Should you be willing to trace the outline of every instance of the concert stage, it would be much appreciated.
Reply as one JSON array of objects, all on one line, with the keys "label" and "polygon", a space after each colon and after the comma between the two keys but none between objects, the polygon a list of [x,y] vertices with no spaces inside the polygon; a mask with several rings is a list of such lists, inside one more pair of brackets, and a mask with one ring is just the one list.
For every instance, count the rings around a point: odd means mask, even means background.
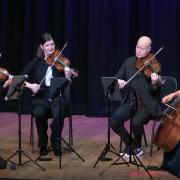
[{"label": "concert stage", "polygon": [[[150,179],[147,173],[141,168],[138,170],[136,166],[130,165],[130,168],[126,165],[117,165],[112,167],[102,174],[99,174],[103,171],[108,168],[113,161],[107,161],[101,162],[100,160],[94,169],[93,166],[107,142],[107,118],[88,117],[81,115],[73,115],[73,133],[74,143],[73,148],[86,160],[83,163],[76,154],[63,149],[63,153],[61,161],[62,163],[62,169],[59,169],[59,158],[55,156],[50,151],[50,156],[52,156],[52,161],[43,162],[37,161],[46,171],[43,171],[37,166],[34,163],[30,162],[22,166],[18,166],[11,170],[9,161],[7,168],[0,170],[0,179],[43,179],[54,180],[52,179],[76,180],[80,179],[85,180],[97,180],[104,179],[102,180],[131,179],[135,180],[138,179]],[[16,113],[0,113],[0,155],[5,159],[7,158],[17,150],[18,146],[18,117]],[[22,115],[22,150],[35,160],[38,156],[37,135],[35,128],[35,153],[31,153],[31,145],[29,144],[30,124],[30,115]],[[154,148],[153,156],[149,158],[149,146],[144,148],[145,154],[140,158],[145,166],[150,165],[160,165],[162,158],[162,150],[158,151]],[[179,179],[164,171],[149,171],[154,179],[162,180]],[[111,142],[117,151],[119,147],[119,137],[111,131]],[[63,131],[63,138],[68,141],[68,119],[66,119]],[[145,126],[148,143],[150,140],[150,135],[152,122],[150,122]],[[106,157],[111,157],[116,161],[117,156],[109,152]],[[22,161],[28,160],[22,154]],[[18,156],[14,156],[14,161],[18,161]],[[67,147],[63,144],[62,142],[63,147]],[[49,129],[49,135],[50,133],[50,127]],[[126,126],[128,126],[127,122]]]}]

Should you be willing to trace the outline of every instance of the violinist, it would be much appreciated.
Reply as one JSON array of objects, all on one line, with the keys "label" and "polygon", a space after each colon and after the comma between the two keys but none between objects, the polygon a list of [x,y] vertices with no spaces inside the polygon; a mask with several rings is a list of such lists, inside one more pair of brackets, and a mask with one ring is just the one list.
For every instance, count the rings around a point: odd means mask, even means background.
[{"label": "violinist", "polygon": [[[61,152],[60,147],[59,136],[63,129],[64,119],[61,119],[61,109],[60,100],[63,96],[58,96],[53,99],[53,101],[49,101],[49,95],[50,79],[53,77],[64,77],[71,78],[71,73],[69,68],[67,67],[64,68],[65,71],[59,72],[54,65],[53,67],[48,63],[46,62],[49,57],[52,56],[55,51],[55,43],[52,37],[49,33],[46,33],[41,36],[40,41],[39,47],[37,51],[37,56],[26,66],[22,72],[22,74],[27,74],[30,78],[31,82],[25,82],[25,87],[30,89],[34,94],[32,102],[32,113],[35,118],[36,125],[39,138],[40,156],[39,160],[45,161],[53,159],[48,155],[47,147],[48,143],[48,137],[47,133],[48,127],[48,123],[47,121],[49,116],[51,115],[53,120],[50,126],[52,131],[50,139],[52,146],[53,151],[55,155],[59,156]],[[9,80],[5,82],[4,86],[8,86]],[[63,102],[66,106],[66,102],[64,99]],[[57,124],[61,124],[59,129]],[[41,80],[44,79],[44,81]]]},{"label": "violinist", "polygon": [[[151,49],[151,45],[152,43],[150,38],[146,36],[143,36],[138,39],[135,52],[136,56],[128,57],[122,65],[119,70],[115,76],[118,80],[118,84],[121,91],[124,97],[120,105],[114,113],[113,113],[110,121],[111,127],[114,131],[116,133],[121,137],[126,147],[120,154],[120,155],[124,154],[125,157],[129,157],[132,153],[137,156],[143,155],[143,148],[141,144],[141,141],[143,129],[143,124],[147,123],[152,117],[160,116],[161,112],[160,104],[158,100],[158,94],[160,86],[158,70],[152,71],[147,77],[143,70],[127,84],[128,80],[139,70],[137,66],[139,60],[144,62],[143,65],[147,62]],[[129,137],[131,136],[124,126],[124,122],[131,118],[132,123],[133,137]],[[136,103],[132,108],[131,103],[133,98],[136,98]],[[130,149],[133,150],[130,152]],[[130,143],[132,146],[130,147]]]}]

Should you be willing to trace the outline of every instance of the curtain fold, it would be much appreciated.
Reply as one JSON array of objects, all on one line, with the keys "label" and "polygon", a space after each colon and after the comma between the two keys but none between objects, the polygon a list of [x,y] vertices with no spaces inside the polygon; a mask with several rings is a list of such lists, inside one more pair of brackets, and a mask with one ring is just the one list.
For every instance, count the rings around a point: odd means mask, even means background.
[{"label": "curtain fold", "polygon": [[[153,42],[152,47],[152,52],[156,52],[163,45],[164,49],[157,57],[161,65],[161,71],[163,75],[170,75],[176,77],[178,81],[180,77],[179,69],[180,65],[180,45],[179,41],[180,27],[179,25],[180,13],[179,9],[180,5],[180,1],[176,0],[167,1],[161,0],[150,0],[146,1],[142,0],[77,0],[29,0],[19,1],[1,0],[0,3],[0,52],[2,52],[2,57],[0,60],[0,66],[8,69],[11,74],[19,74],[24,67],[35,55],[41,34],[47,32],[51,33],[55,40],[57,46],[60,50],[67,41],[68,45],[64,51],[64,55],[71,60],[71,67],[75,68],[79,71],[80,77],[73,80],[72,89],[71,91],[73,112],[75,114],[98,115],[104,115],[106,112],[106,102],[104,96],[100,76],[114,76],[126,57],[134,55],[135,51],[136,42],[139,36],[143,35],[147,35],[151,37]],[[26,112],[29,108],[28,102],[22,105]]]}]

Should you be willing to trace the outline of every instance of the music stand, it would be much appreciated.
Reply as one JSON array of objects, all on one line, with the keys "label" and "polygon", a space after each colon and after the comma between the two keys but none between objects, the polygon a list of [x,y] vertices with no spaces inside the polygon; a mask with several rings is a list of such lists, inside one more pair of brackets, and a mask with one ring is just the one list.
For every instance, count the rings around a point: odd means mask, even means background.
[{"label": "music stand", "polygon": [[[136,165],[139,170],[139,167],[142,167],[150,177],[152,180],[153,178],[152,176],[147,169],[143,164],[139,158],[139,157],[135,155],[133,151],[133,147],[131,146],[133,146],[132,133],[133,133],[132,126],[132,119],[134,116],[135,109],[137,108],[137,98],[135,90],[132,86],[132,83],[129,84],[130,90],[130,98],[131,104],[130,121],[130,137],[131,137],[129,141],[130,147],[130,151],[129,160],[128,162],[123,159],[123,156],[127,153],[125,152],[121,155],[117,155],[119,156],[110,166],[100,173],[101,174],[102,174],[106,171],[113,165],[118,165],[127,164],[129,168],[129,164]],[[124,162],[118,162],[121,158]]]},{"label": "music stand", "polygon": [[[64,111],[63,98],[66,98],[62,96],[64,95],[63,93],[63,89],[66,88],[67,85],[70,85],[71,81],[70,79],[63,77],[53,77],[55,78],[51,78],[50,94],[49,95],[50,101],[53,101],[57,96],[61,96],[60,100],[61,108],[61,117],[62,115],[61,119],[65,118],[63,117]],[[72,147],[69,143],[65,141],[63,137],[62,138],[61,133],[59,133],[60,150],[59,163],[59,169],[61,169],[61,154],[62,156],[61,150],[62,148],[61,141],[63,141],[69,149],[71,151],[75,153],[83,162],[85,161]],[[58,127],[60,132],[60,122],[58,122],[59,123]]]},{"label": "music stand", "polygon": [[[11,99],[13,100],[17,99],[18,101],[18,113],[17,111],[18,117],[18,150],[14,153],[8,158],[7,157],[7,161],[9,161],[19,166],[23,165],[29,162],[33,162],[35,164],[44,171],[46,170],[42,167],[35,161],[29,156],[22,151],[21,144],[21,96],[23,89],[24,84],[25,80],[29,77],[26,75],[20,75],[18,76],[14,76],[12,80],[12,82],[8,90],[8,92],[5,98],[6,102],[7,101]],[[16,155],[18,155],[19,159],[18,163],[15,162],[10,160],[10,159],[14,157]],[[22,162],[22,155],[23,155],[29,159],[29,160],[23,163]]]},{"label": "music stand", "polygon": [[107,142],[105,147],[98,158],[93,167],[95,168],[98,162],[101,161],[108,161],[113,159],[111,158],[107,158],[105,157],[108,152],[112,152],[114,154],[119,155],[117,151],[115,149],[113,145],[111,144],[110,139],[110,120],[111,112],[110,105],[110,101],[121,101],[122,99],[120,91],[118,87],[117,78],[113,77],[101,77],[102,87],[103,85],[104,94],[108,104],[108,119],[107,136]]}]

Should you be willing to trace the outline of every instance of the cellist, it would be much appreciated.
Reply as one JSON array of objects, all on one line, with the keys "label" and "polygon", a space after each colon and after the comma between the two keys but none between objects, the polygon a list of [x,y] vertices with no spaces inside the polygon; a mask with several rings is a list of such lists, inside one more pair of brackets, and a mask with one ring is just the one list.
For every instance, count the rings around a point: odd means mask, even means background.
[{"label": "cellist", "polygon": [[[163,160],[161,168],[168,171],[177,176],[180,177],[180,142],[172,151],[168,152],[164,152],[163,156]],[[176,91],[162,98],[162,103],[166,103],[170,102],[173,98],[175,98],[174,101],[180,101],[180,90],[179,90],[177,91]]]},{"label": "cellist", "polygon": [[164,98],[163,96],[162,103],[164,103],[164,104],[170,101],[175,97],[180,95],[180,90],[178,90],[170,94],[165,96]]},{"label": "cellist", "polygon": [[[164,150],[163,157],[163,161],[161,166],[159,167],[153,166],[149,166],[148,170],[149,169],[154,170],[164,170],[169,172],[178,177],[180,177],[180,141],[175,148],[171,151],[169,152],[165,152]],[[164,104],[169,102],[174,99],[173,104],[180,100],[180,90],[178,90],[174,92],[169,94],[162,98],[162,103]]]}]

